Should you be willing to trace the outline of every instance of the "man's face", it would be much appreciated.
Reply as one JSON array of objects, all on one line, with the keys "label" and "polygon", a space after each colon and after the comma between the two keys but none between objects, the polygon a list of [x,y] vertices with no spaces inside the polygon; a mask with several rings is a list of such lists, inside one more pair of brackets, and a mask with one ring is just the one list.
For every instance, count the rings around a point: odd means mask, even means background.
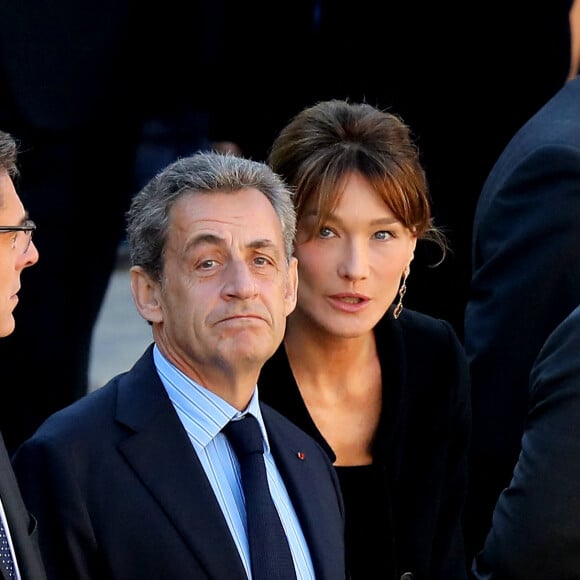
[{"label": "man's face", "polygon": [[[0,232],[0,337],[7,336],[13,332],[15,325],[13,311],[18,302],[17,294],[21,286],[20,276],[23,269],[38,262],[39,254],[33,242],[27,247],[27,232]],[[17,226],[22,225],[26,218],[26,213],[10,177],[6,171],[0,171],[0,226]]]},{"label": "man's face", "polygon": [[267,198],[257,189],[245,189],[235,193],[192,194],[183,196],[172,208],[170,229],[165,250],[163,281],[153,288],[158,308],[145,317],[154,322],[154,336],[159,347],[183,370],[188,367],[194,377],[203,384],[210,385],[213,373],[232,374],[259,369],[274,352],[282,340],[287,316],[294,308],[296,299],[297,271],[295,258],[288,266],[279,219]]}]

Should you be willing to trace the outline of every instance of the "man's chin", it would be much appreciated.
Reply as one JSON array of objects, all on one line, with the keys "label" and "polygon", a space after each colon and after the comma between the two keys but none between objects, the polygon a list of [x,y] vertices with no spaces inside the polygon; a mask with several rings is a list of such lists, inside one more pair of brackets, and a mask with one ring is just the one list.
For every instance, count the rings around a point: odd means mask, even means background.
[{"label": "man's chin", "polygon": [[270,346],[252,344],[251,340],[247,339],[240,339],[233,344],[231,350],[225,355],[232,366],[243,367],[249,368],[254,367],[260,369],[265,363],[274,353],[276,349]]}]

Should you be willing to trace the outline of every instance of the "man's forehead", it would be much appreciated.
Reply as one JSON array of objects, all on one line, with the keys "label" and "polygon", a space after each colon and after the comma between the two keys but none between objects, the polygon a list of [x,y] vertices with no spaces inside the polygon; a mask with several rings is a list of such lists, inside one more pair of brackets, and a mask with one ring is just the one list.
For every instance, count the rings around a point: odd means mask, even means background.
[{"label": "man's forehead", "polygon": [[198,230],[195,229],[189,232],[187,246],[191,248],[210,246],[214,246],[218,248],[222,248],[226,250],[231,247],[241,248],[253,250],[262,250],[273,251],[277,253],[282,251],[283,245],[283,241],[280,235],[275,234],[271,235],[260,235],[260,233],[241,229],[238,236],[235,231],[227,230],[218,231],[213,229],[202,228]]},{"label": "man's forehead", "polygon": [[269,240],[273,243],[282,240],[281,223],[273,207],[265,195],[257,190],[250,189],[232,193],[194,194],[190,196],[184,196],[183,202],[174,206],[173,221],[178,230],[182,230],[189,236],[202,237],[215,236],[215,241],[222,239],[227,240],[233,237],[239,238],[261,240]]},{"label": "man's forehead", "polygon": [[236,207],[242,207],[247,211],[251,211],[255,208],[261,207],[273,209],[271,202],[263,192],[255,188],[244,188],[234,191],[192,191],[186,192],[175,201],[175,206],[184,205],[202,212],[204,208],[217,206],[225,211],[229,208]]}]

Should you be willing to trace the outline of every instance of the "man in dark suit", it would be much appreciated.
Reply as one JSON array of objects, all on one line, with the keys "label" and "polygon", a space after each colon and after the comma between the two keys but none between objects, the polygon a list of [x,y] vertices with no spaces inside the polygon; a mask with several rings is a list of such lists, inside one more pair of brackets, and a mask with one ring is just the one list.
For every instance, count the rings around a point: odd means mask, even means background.
[{"label": "man in dark suit", "polygon": [[[12,136],[0,130],[0,337],[5,337],[14,331],[15,323],[13,312],[18,302],[17,294],[21,285],[21,274],[24,269],[33,265],[38,261],[39,254],[32,240],[32,233],[35,227],[23,205],[16,191],[13,180],[17,174],[17,145]],[[13,566],[19,570],[21,580],[42,580],[46,577],[38,547],[36,531],[36,521],[27,510],[23,502],[4,442],[0,435],[0,526],[3,526],[8,540]],[[11,578],[0,561],[0,578],[5,579]],[[3,389],[7,390],[18,386],[3,382]],[[25,365],[21,368],[22,378],[25,378],[27,369]]]},{"label": "man in dark suit", "polygon": [[578,517],[580,507],[580,307],[576,307],[548,338],[533,366],[530,379],[530,404],[521,446],[521,452],[510,484],[501,494],[494,511],[491,531],[474,565],[474,577],[483,580],[544,580],[548,578],[577,578],[580,570],[580,526]]},{"label": "man in dark suit", "polygon": [[134,197],[128,215],[128,240],[131,258],[131,287],[137,310],[152,326],[154,342],[130,371],[113,378],[108,384],[50,417],[16,453],[13,461],[26,500],[38,516],[40,541],[50,579],[180,580],[184,579],[241,580],[249,576],[250,560],[245,522],[246,513],[232,450],[222,430],[232,418],[250,414],[257,418],[262,428],[269,485],[291,549],[298,578],[337,580],[345,577],[343,508],[339,485],[330,460],[316,442],[271,408],[259,404],[256,383],[261,367],[282,341],[287,316],[296,303],[297,267],[292,251],[296,219],[288,189],[265,164],[215,153],[199,153],[168,166]]},{"label": "man in dark suit", "polygon": [[467,539],[473,554],[480,549],[491,524],[491,514],[501,490],[509,484],[518,455],[528,409],[528,383],[531,367],[548,335],[579,303],[580,289],[580,77],[566,83],[516,134],[498,159],[483,188],[476,211],[473,238],[473,275],[465,319],[465,346],[470,363],[472,383],[473,433],[471,461],[471,482],[465,520]]}]

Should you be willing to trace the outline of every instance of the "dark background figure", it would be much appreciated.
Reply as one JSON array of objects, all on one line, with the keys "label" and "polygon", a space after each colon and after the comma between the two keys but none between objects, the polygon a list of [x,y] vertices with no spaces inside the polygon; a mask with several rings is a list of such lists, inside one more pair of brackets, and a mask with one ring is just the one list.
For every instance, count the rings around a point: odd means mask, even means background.
[{"label": "dark background figure", "polygon": [[509,486],[501,494],[495,508],[492,528],[474,566],[474,578],[481,580],[544,580],[548,578],[577,578],[580,567],[580,526],[578,515],[580,508],[580,375],[580,307],[576,307],[548,338],[533,366],[530,378],[530,404],[519,457]]},{"label": "dark background figure", "polygon": [[471,364],[473,423],[470,488],[466,514],[466,535],[472,556],[482,547],[496,501],[502,489],[509,484],[518,457],[528,409],[530,369],[549,333],[577,306],[580,295],[580,77],[570,81],[517,132],[496,163],[483,188],[475,216],[473,244],[473,279],[465,319],[465,348]]},{"label": "dark background figure", "polygon": [[[366,102],[401,115],[414,131],[430,185],[436,223],[446,231],[453,251],[438,268],[428,267],[441,257],[437,248],[426,244],[418,250],[407,300],[410,307],[450,321],[461,338],[463,334],[463,315],[469,286],[471,225],[475,204],[485,178],[508,139],[565,81],[569,63],[569,31],[566,19],[570,0],[554,0],[547,9],[546,4],[515,0],[509,4],[495,0],[469,8],[460,3],[358,1],[351,8],[326,0],[301,0],[281,4],[264,1],[250,3],[225,2],[225,31],[217,83],[223,87],[214,101],[218,112],[211,119],[213,139],[237,141],[245,155],[264,160],[274,137],[294,113],[324,98],[347,98]],[[253,69],[236,63],[260,63],[269,55],[275,63],[269,74],[260,66],[261,90],[246,90],[232,99],[230,87],[245,85]]]},{"label": "dark background figure", "polygon": [[[5,403],[0,408],[0,424],[10,451],[31,434],[45,417],[86,393],[92,333],[116,261],[117,249],[123,237],[124,214],[131,196],[146,178],[167,160],[149,155],[167,144],[167,133],[173,131],[172,155],[179,146],[195,148],[195,139],[182,128],[180,134],[188,143],[180,143],[173,128],[184,123],[200,106],[196,95],[187,94],[175,79],[184,79],[183,59],[187,57],[187,70],[203,76],[206,38],[197,29],[203,20],[200,11],[205,3],[170,1],[148,14],[145,4],[132,0],[87,0],[22,1],[0,0],[0,124],[21,142],[21,194],[39,226],[37,241],[44,257],[37,268],[25,274],[18,329],[0,347],[0,365],[6,386]],[[155,118],[163,131],[153,132]],[[154,140],[159,134],[166,142]]]}]

